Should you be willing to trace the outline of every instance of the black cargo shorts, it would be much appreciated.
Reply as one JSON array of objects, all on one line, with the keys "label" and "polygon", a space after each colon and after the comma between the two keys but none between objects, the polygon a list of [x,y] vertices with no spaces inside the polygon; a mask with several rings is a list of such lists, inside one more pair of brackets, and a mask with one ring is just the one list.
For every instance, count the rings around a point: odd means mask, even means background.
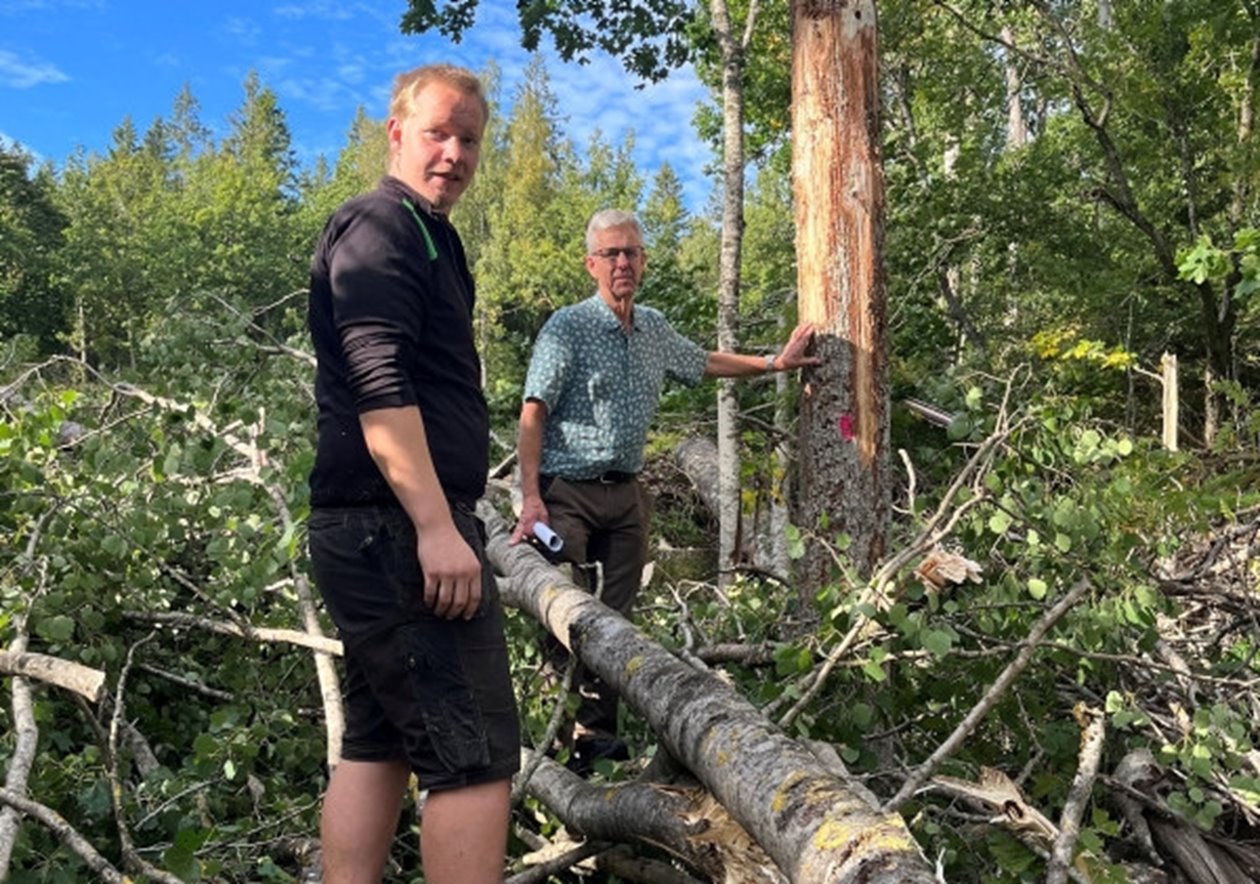
[{"label": "black cargo shorts", "polygon": [[357,761],[407,760],[425,790],[443,790],[508,778],[519,769],[519,728],[503,630],[503,616],[493,572],[484,552],[484,530],[469,506],[458,504],[451,507],[456,527],[482,563],[482,598],[478,612],[470,620],[438,618],[425,604],[415,528],[401,507],[318,508],[311,513],[308,529],[314,579],[344,644],[346,725],[341,757]]}]

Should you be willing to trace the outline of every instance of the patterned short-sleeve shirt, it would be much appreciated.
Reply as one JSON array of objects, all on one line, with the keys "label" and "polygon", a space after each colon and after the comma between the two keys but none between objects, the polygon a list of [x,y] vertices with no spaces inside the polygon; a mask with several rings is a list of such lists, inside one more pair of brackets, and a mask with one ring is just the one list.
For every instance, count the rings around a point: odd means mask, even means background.
[{"label": "patterned short-sleeve shirt", "polygon": [[648,427],[656,413],[666,376],[691,387],[703,378],[708,352],[675,331],[660,311],[640,305],[633,306],[633,331],[626,333],[617,317],[598,293],[580,303],[561,308],[547,320],[535,343],[524,389],[524,398],[539,400],[547,406],[540,473],[575,479],[590,479],[610,470],[638,472],[642,467]]}]

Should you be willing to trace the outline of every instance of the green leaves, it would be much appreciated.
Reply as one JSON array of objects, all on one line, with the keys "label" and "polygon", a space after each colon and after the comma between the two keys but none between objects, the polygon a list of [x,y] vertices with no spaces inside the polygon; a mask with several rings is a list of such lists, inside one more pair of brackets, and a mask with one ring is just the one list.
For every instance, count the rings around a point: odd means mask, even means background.
[{"label": "green leaves", "polygon": [[[689,59],[689,46],[684,36],[693,14],[689,5],[677,0],[649,0],[634,4],[608,4],[598,0],[568,0],[564,3],[535,1],[517,3],[522,46],[534,52],[544,32],[551,36],[560,55],[566,60],[585,60],[595,48],[619,58],[628,71],[643,79],[658,80]],[[478,0],[447,0],[440,8],[431,0],[409,0],[409,7],[401,22],[403,33],[419,33],[434,27],[457,42],[465,29],[472,25]]]},{"label": "green leaves", "polygon": [[1178,271],[1181,278],[1199,284],[1223,277],[1230,269],[1229,258],[1226,252],[1212,245],[1210,239],[1205,236],[1199,238],[1195,245],[1183,251],[1179,256]]},{"label": "green leaves", "polygon": [[781,645],[775,652],[774,657],[776,675],[783,677],[795,676],[809,671],[813,664],[813,654],[807,646],[788,644]]},{"label": "green leaves", "polygon": [[886,651],[877,647],[870,654],[860,665],[860,671],[870,682],[881,683],[887,681],[888,675],[882,664],[887,655]]},{"label": "green leaves", "polygon": [[50,618],[38,620],[35,624],[35,632],[42,639],[53,644],[65,644],[70,642],[74,635],[75,629],[75,622],[67,615],[58,615]]},{"label": "green leaves", "polygon": [[996,535],[1003,535],[1010,527],[1012,523],[1012,517],[1004,510],[998,509],[990,517],[988,523],[989,530]]},{"label": "green leaves", "polygon": [[1260,288],[1260,230],[1248,227],[1238,231],[1231,246],[1227,248],[1218,247],[1207,234],[1200,236],[1193,245],[1180,251],[1178,255],[1178,277],[1200,285],[1211,283],[1220,284],[1232,281],[1234,295],[1244,302],[1251,300]]},{"label": "green leaves", "polygon": [[1140,728],[1148,724],[1150,720],[1146,713],[1134,704],[1131,697],[1126,697],[1116,691],[1109,691],[1106,697],[1105,704],[1105,711],[1109,717],[1109,726],[1118,730],[1124,730],[1135,727]]}]

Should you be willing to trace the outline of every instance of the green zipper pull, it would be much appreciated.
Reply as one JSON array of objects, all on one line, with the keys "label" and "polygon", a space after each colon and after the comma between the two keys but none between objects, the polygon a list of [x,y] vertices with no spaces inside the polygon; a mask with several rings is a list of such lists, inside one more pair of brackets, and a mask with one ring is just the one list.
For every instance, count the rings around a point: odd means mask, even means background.
[{"label": "green zipper pull", "polygon": [[425,241],[427,254],[430,261],[437,261],[438,254],[429,232],[420,215],[411,201],[404,197],[401,201],[405,207],[409,210],[419,227]]}]

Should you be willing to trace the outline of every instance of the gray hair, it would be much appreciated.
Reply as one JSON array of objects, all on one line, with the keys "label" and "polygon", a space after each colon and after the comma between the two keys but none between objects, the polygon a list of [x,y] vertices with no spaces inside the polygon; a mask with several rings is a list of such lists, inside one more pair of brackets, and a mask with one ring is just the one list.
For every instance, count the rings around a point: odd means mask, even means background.
[{"label": "gray hair", "polygon": [[604,209],[595,213],[590,219],[587,226],[585,237],[586,247],[589,254],[594,250],[596,235],[604,230],[628,226],[633,228],[641,241],[645,238],[640,222],[633,213],[615,209]]}]

